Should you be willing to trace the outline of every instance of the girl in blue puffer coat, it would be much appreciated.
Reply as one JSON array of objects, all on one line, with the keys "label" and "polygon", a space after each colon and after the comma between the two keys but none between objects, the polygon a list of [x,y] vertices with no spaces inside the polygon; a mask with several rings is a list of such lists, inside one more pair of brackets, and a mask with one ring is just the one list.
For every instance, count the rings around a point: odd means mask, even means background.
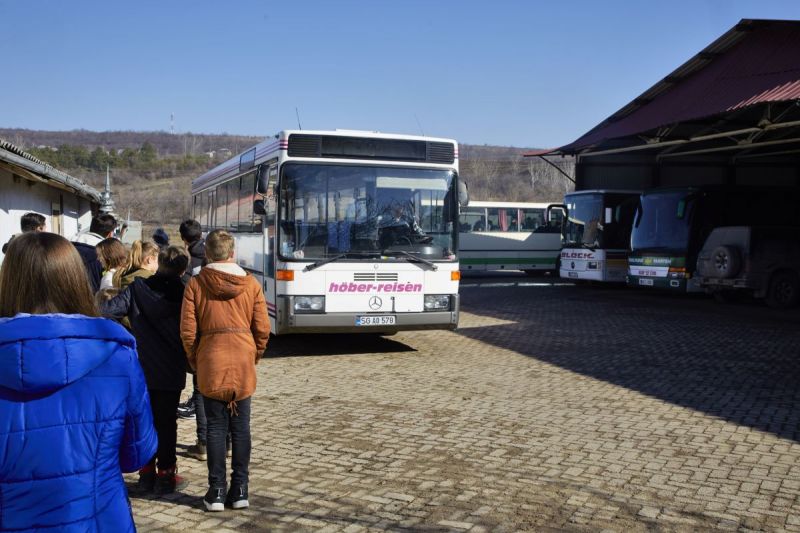
[{"label": "girl in blue puffer coat", "polygon": [[30,233],[18,236],[9,247],[0,271],[0,531],[135,531],[121,472],[134,472],[147,463],[156,451],[157,443],[145,382],[137,358],[135,340],[119,324],[98,317],[83,261],[68,240],[51,233]]}]

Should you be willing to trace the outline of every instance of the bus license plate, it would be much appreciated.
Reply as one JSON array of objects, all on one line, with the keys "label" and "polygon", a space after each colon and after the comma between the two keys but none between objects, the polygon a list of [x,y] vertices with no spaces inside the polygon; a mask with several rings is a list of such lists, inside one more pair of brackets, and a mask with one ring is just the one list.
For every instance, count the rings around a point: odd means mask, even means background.
[{"label": "bus license plate", "polygon": [[649,286],[653,286],[654,282],[653,279],[645,278],[640,278],[639,280],[639,284],[642,285]]},{"label": "bus license plate", "polygon": [[395,325],[396,321],[396,317],[392,315],[390,316],[383,315],[381,316],[360,316],[356,317],[355,324],[357,326],[374,326],[391,325]]},{"label": "bus license plate", "polygon": [[568,277],[571,278],[578,278],[578,272],[568,271]]}]

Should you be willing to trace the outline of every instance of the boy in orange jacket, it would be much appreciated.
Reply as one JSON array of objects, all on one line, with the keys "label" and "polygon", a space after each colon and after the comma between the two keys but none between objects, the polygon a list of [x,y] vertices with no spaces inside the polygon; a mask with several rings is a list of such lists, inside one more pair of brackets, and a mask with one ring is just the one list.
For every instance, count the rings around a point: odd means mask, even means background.
[{"label": "boy in orange jacket", "polygon": [[[204,505],[208,511],[223,511],[226,503],[236,510],[248,507],[248,480],[251,445],[250,420],[251,397],[256,387],[256,364],[266,348],[270,330],[265,301],[259,282],[234,262],[234,238],[225,230],[214,230],[207,236],[205,252],[209,263],[188,284],[185,290],[181,316],[181,336],[190,366],[196,370],[198,388],[202,395],[207,419],[207,462],[209,470],[209,489],[204,498]],[[229,431],[232,443],[232,468],[230,490],[226,491],[226,436]]]}]

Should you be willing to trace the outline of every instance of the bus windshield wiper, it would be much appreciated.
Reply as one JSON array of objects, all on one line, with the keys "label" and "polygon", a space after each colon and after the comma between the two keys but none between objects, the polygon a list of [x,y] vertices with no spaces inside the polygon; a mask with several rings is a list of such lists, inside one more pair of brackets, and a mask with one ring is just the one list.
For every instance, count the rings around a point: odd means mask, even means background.
[{"label": "bus windshield wiper", "polygon": [[303,270],[305,272],[313,270],[324,265],[338,260],[346,257],[347,255],[346,253],[342,253],[316,262],[306,266]]},{"label": "bus windshield wiper", "polygon": [[404,250],[396,250],[392,251],[386,250],[382,252],[382,255],[393,255],[397,256],[398,254],[404,256],[409,260],[421,263],[430,266],[433,271],[438,271],[438,266],[434,263],[428,260],[424,259],[409,252]]},{"label": "bus windshield wiper", "polygon": [[360,257],[365,256],[375,256],[378,254],[375,252],[348,252],[344,253],[341,253],[325,259],[320,260],[316,262],[306,266],[303,270],[305,272],[313,270],[329,263],[337,261],[344,258],[356,256]]},{"label": "bus windshield wiper", "polygon": [[584,242],[580,243],[581,248],[585,248],[591,250],[589,251],[595,252],[597,247],[589,244],[587,243],[582,243]]}]

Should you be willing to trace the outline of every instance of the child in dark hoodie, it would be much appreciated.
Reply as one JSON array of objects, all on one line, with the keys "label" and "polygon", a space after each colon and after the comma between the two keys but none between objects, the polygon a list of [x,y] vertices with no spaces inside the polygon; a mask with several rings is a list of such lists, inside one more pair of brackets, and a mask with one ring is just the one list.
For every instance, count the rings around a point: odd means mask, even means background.
[{"label": "child in dark hoodie", "polygon": [[[180,315],[185,286],[181,278],[187,268],[189,260],[184,249],[171,245],[158,254],[158,270],[152,277],[138,278],[120,294],[101,305],[101,311],[104,316],[118,319],[127,316],[138,345],[139,361],[143,370],[150,397],[154,423],[158,437],[158,452],[149,463],[139,471],[139,489],[148,492],[154,490],[161,494],[171,493],[187,484],[183,478],[177,475],[176,462],[177,422],[175,414],[185,382],[187,361],[180,337]],[[156,476],[156,459],[158,468]]]}]

